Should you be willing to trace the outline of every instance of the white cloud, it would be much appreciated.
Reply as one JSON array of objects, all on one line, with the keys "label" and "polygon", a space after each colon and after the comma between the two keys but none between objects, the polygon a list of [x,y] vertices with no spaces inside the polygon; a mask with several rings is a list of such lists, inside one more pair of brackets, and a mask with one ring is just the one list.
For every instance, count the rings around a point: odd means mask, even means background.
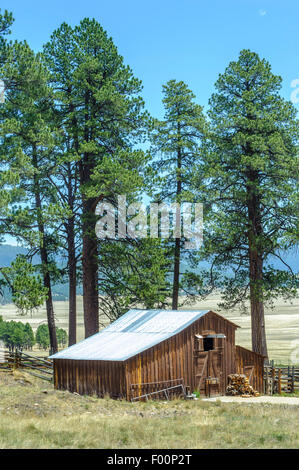
[{"label": "white cloud", "polygon": [[267,11],[262,9],[259,10],[259,15],[261,16],[265,16],[267,13]]}]

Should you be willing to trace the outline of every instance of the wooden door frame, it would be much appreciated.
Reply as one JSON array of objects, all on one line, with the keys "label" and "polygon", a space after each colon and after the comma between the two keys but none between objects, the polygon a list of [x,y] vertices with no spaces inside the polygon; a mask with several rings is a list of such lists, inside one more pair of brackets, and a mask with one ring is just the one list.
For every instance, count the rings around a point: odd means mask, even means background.
[{"label": "wooden door frame", "polygon": [[[225,355],[226,339],[224,336],[221,348],[218,346],[214,349],[206,351],[198,351],[196,355],[195,342],[193,344],[193,374],[194,388],[204,388],[202,382],[205,377],[215,377],[219,378],[220,384],[219,390],[221,395],[225,393],[226,383],[226,378]],[[199,358],[198,354],[205,354],[204,362],[202,368],[202,374],[199,380],[196,378],[201,374],[196,374],[197,370],[196,360]],[[217,376],[215,373],[213,356],[217,355],[215,354],[220,355],[220,368]],[[210,334],[213,333],[209,331],[204,333]],[[204,372],[206,369],[206,375]]]}]

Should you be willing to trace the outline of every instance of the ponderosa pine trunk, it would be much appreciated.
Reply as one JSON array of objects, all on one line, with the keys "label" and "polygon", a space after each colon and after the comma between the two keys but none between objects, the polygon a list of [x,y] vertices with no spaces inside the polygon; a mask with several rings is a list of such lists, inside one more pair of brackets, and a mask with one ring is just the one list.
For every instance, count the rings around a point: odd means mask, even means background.
[{"label": "ponderosa pine trunk", "polygon": [[179,288],[180,266],[180,250],[181,246],[179,237],[175,239],[174,261],[174,274],[173,283],[172,304],[172,309],[177,311],[178,307]]},{"label": "ponderosa pine trunk", "polygon": [[265,326],[264,309],[264,305],[262,300],[260,300],[259,293],[259,284],[262,280],[263,261],[260,255],[258,255],[256,250],[250,250],[249,256],[250,262],[250,292],[251,314],[252,349],[255,352],[262,354],[266,358],[268,357]]},{"label": "ponderosa pine trunk", "polygon": [[[83,193],[82,196],[82,232],[83,238],[82,261],[83,302],[85,334],[85,339],[99,331],[99,321],[98,276],[98,242],[96,237],[95,228],[96,221],[95,212],[97,202],[96,198],[90,198]],[[92,174],[96,164],[94,155],[86,151],[81,162],[80,160],[80,182],[82,188],[90,183]],[[93,101],[88,90],[85,93],[85,114],[84,137],[85,142],[92,141],[93,135],[93,131],[90,125],[90,118],[93,113],[93,109],[92,105]]]},{"label": "ponderosa pine trunk", "polygon": [[249,271],[251,315],[252,350],[263,355],[267,358],[268,357],[266,337],[264,311],[264,305],[262,297],[263,265],[263,254],[259,239],[263,230],[261,220],[261,208],[259,196],[253,191],[257,182],[257,176],[256,172],[251,172],[249,177],[250,183],[247,190],[249,196],[248,201],[249,231],[248,230],[249,253]]},{"label": "ponderosa pine trunk", "polygon": [[[71,162],[67,162],[67,193],[68,207],[72,214],[72,217],[68,219],[65,226],[67,235],[68,272],[69,282],[69,335],[68,342],[69,346],[76,344],[77,338],[77,307],[76,303],[77,285],[77,264],[75,240],[75,212],[76,184],[74,185]],[[78,153],[78,140],[76,135],[75,140],[75,148]]]},{"label": "ponderosa pine trunk", "polygon": [[[77,343],[77,305],[76,301],[77,291],[77,262],[76,253],[75,220],[75,203],[77,187],[77,182],[78,176],[77,171],[78,167],[76,163],[75,176],[73,179],[71,162],[67,162],[68,202],[68,207],[73,215],[67,222],[66,228],[67,236],[68,264],[69,286],[69,340],[68,342],[69,346]],[[75,130],[74,135],[74,147],[77,154],[79,151],[79,142],[77,128],[77,120],[75,114],[75,107],[73,103],[71,103],[70,108],[73,115],[72,123]],[[68,151],[70,151],[69,144],[68,140]],[[69,88],[69,94],[71,91]]]},{"label": "ponderosa pine trunk", "polygon": [[[37,215],[38,228],[40,236],[40,243],[39,250],[42,266],[43,285],[47,289],[46,310],[50,341],[50,354],[55,354],[58,350],[54,312],[52,294],[51,278],[48,269],[48,256],[47,243],[45,235],[45,229],[42,217],[42,208],[40,187],[37,174],[35,172],[34,177],[34,192]],[[33,145],[33,165],[36,170],[38,170],[38,165],[36,147]]]},{"label": "ponderosa pine trunk", "polygon": [[49,273],[47,268],[48,264],[48,254],[46,249],[42,247],[40,250],[40,253],[43,269],[45,268],[46,270],[43,275],[43,281],[44,287],[46,287],[48,291],[47,295],[46,306],[48,324],[50,340],[50,354],[55,354],[58,350],[56,331],[54,311],[53,305],[52,292],[51,281]]},{"label": "ponderosa pine trunk", "polygon": [[67,241],[68,247],[68,263],[69,285],[69,340],[68,344],[70,346],[76,343],[76,335],[77,327],[76,329],[77,315],[76,303],[77,281],[77,275],[76,256],[75,245],[74,222],[74,217],[68,221],[68,237]]},{"label": "ponderosa pine trunk", "polygon": [[98,332],[99,330],[99,318],[98,279],[98,245],[95,230],[95,214],[94,216],[95,202],[93,199],[88,199],[83,202],[84,219],[83,217],[83,240],[82,263],[83,289],[83,304],[84,314],[85,336],[86,338]]},{"label": "ponderosa pine trunk", "polygon": [[[180,237],[175,237],[174,261],[174,274],[173,281],[172,304],[172,309],[177,311],[178,307],[179,290],[180,272],[181,245],[181,241]],[[182,190],[181,171],[182,161],[181,148],[179,147],[177,151],[177,172],[176,195],[177,199],[180,195]],[[181,221],[180,212],[180,208],[178,214],[177,212],[175,216],[176,224],[180,225]],[[181,131],[180,128],[180,124],[178,124],[178,134],[179,136]]]}]

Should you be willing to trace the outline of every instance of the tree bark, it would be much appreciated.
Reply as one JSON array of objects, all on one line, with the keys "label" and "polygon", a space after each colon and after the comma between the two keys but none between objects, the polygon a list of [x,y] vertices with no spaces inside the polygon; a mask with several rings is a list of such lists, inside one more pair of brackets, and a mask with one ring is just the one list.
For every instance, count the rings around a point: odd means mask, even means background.
[{"label": "tree bark", "polygon": [[265,326],[264,311],[264,306],[263,302],[260,298],[259,287],[262,281],[262,275],[263,261],[259,255],[258,257],[256,250],[250,250],[250,291],[251,313],[251,321],[252,343],[252,350],[263,355],[267,358],[268,357]]},{"label": "tree bark", "polygon": [[[178,307],[179,290],[180,270],[181,244],[181,239],[176,237],[175,239],[174,262],[174,274],[173,281],[172,304],[172,309],[177,311]],[[182,148],[178,147],[177,152],[177,169],[178,173],[177,174],[176,191],[176,195],[177,199],[180,196],[182,189],[181,171],[182,161],[181,149]],[[180,213],[175,215],[176,223],[180,223]],[[181,133],[180,124],[178,124],[178,136]]]},{"label": "tree bark", "polygon": [[[42,266],[43,278],[43,285],[48,291],[47,295],[46,306],[47,318],[49,331],[50,343],[50,354],[55,354],[58,350],[56,331],[54,311],[53,305],[51,281],[50,276],[48,269],[48,254],[46,238],[45,233],[45,229],[42,216],[42,208],[40,187],[38,177],[35,172],[34,179],[34,184],[35,202],[37,214],[38,229],[40,236],[40,244],[39,249]],[[33,162],[34,168],[38,170],[38,164],[36,151],[36,147],[33,145]]]},{"label": "tree bark", "polygon": [[248,199],[248,205],[249,227],[248,233],[249,249],[249,267],[250,289],[251,319],[252,345],[252,350],[263,355],[267,358],[268,357],[266,337],[264,313],[264,306],[262,294],[263,272],[263,255],[260,237],[262,236],[263,230],[261,220],[261,210],[259,196],[255,194],[254,188],[257,181],[257,176],[255,172],[251,172],[249,177],[251,184],[247,187]]},{"label": "tree bark", "polygon": [[82,263],[83,285],[83,302],[84,314],[85,336],[86,338],[98,332],[99,330],[99,320],[98,316],[99,312],[98,285],[98,246],[95,231],[95,226],[94,221],[91,225],[88,221],[94,219],[93,199],[87,199],[83,205],[84,214],[83,227],[83,242]]},{"label": "tree bark", "polygon": [[[83,192],[82,197],[82,206],[83,210],[82,217],[83,242],[82,261],[83,291],[83,304],[84,314],[85,336],[86,338],[98,332],[99,330],[99,321],[98,276],[98,242],[96,237],[95,228],[96,219],[95,214],[95,210],[97,201],[96,198],[88,198]],[[81,187],[90,183],[91,176],[96,164],[94,155],[86,151],[80,164],[80,171]],[[92,140],[92,129],[89,124],[90,118],[90,113],[92,116],[92,106],[90,92],[86,90],[85,97],[85,118],[84,139],[86,143]]]},{"label": "tree bark", "polygon": [[[74,177],[71,162],[67,162],[67,178],[66,182],[67,186],[67,200],[69,209],[73,216],[67,220],[65,224],[65,228],[67,235],[68,270],[69,282],[69,332],[68,345],[70,346],[76,343],[76,334],[77,312],[76,304],[77,282],[77,265],[75,239],[75,202],[77,185],[76,184],[76,169]],[[78,140],[76,135],[75,138],[75,148],[78,152]]]},{"label": "tree bark", "polygon": [[76,324],[77,316],[76,301],[77,279],[77,273],[76,258],[75,245],[74,224],[74,220],[73,218],[68,221],[68,241],[67,239],[68,247],[68,262],[69,284],[69,339],[68,344],[70,346],[76,343]]},{"label": "tree bark", "polygon": [[172,305],[172,309],[177,311],[178,307],[179,288],[180,268],[180,249],[181,247],[179,238],[176,238],[175,241],[174,263],[174,273],[173,284]]},{"label": "tree bark", "polygon": [[[76,163],[73,170],[70,161],[67,165],[67,180],[68,186],[67,190],[68,202],[68,206],[73,215],[67,222],[66,226],[67,238],[68,262],[69,288],[69,335],[68,342],[69,346],[77,343],[77,306],[76,302],[77,288],[77,264],[75,238],[75,205],[77,186],[78,173],[77,172],[78,166]],[[75,107],[73,103],[70,103],[70,108],[73,115],[74,141],[74,147],[77,154],[79,151],[79,144],[77,128],[78,128],[77,121],[75,114]],[[68,143],[68,150],[70,150],[69,145],[69,140]],[[68,93],[71,93],[70,88]]]},{"label": "tree bark", "polygon": [[46,303],[46,307],[48,324],[50,340],[50,354],[55,354],[58,350],[56,331],[54,311],[53,305],[52,294],[51,282],[49,273],[47,269],[48,265],[48,256],[46,248],[41,248],[40,253],[43,269],[45,271],[43,275],[44,287],[46,287],[48,291]]}]

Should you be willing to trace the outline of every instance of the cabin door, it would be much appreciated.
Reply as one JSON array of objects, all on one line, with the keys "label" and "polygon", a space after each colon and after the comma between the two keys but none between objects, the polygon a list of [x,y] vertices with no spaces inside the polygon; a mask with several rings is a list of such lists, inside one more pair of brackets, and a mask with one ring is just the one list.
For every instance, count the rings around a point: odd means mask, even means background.
[{"label": "cabin door", "polygon": [[194,347],[194,370],[195,378],[194,376],[195,389],[199,391],[201,395],[211,394],[212,395],[224,393],[225,383],[224,359],[225,335],[218,335],[210,333],[206,335],[196,335]]}]

